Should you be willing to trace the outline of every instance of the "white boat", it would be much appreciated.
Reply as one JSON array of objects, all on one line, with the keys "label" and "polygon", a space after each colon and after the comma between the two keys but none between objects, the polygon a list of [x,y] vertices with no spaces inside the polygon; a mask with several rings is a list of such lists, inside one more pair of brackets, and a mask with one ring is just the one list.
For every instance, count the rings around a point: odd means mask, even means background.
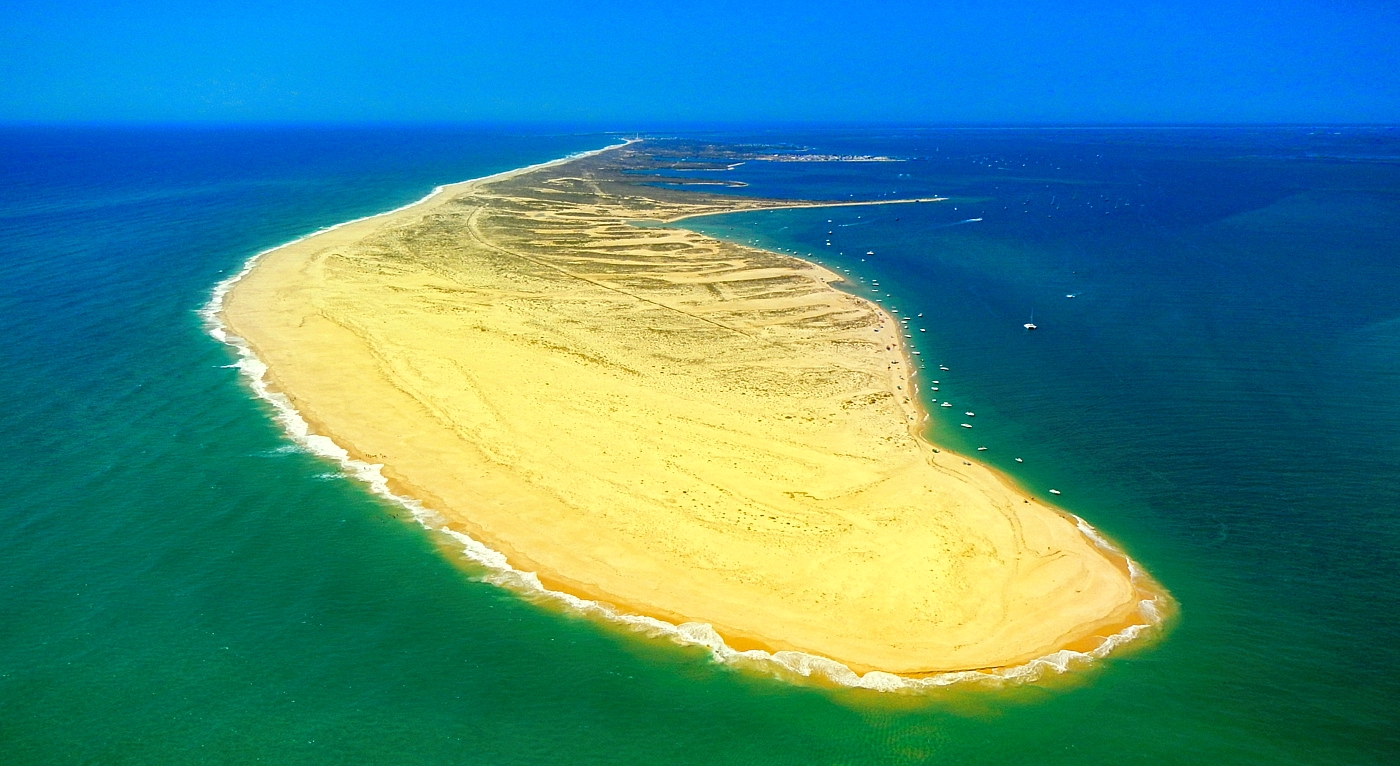
[{"label": "white boat", "polygon": [[976,449],[979,451],[986,451],[988,447],[982,446],[981,446]]},{"label": "white boat", "polygon": [[1022,463],[1024,462],[1022,458],[1018,457],[1015,458],[1015,459],[1017,463]]},{"label": "white boat", "polygon": [[965,412],[965,415],[969,417],[974,417],[975,413],[970,411],[966,411],[968,412]]},{"label": "white boat", "polygon": [[1048,491],[1052,494],[1056,495],[1060,495],[1061,493],[1059,490],[1055,489],[1051,489]]},{"label": "white boat", "polygon": [[970,429],[974,426],[970,425],[972,424],[962,423],[961,426],[962,427]]},{"label": "white boat", "polygon": [[945,402],[944,402],[940,405],[943,407],[952,407],[951,403]]},{"label": "white boat", "polygon": [[939,369],[942,371],[949,371],[949,368],[945,366],[940,365]]},{"label": "white boat", "polygon": [[1037,329],[1037,325],[1034,324],[1033,319],[1033,309],[1031,315],[1031,321],[1027,322],[1022,326],[1028,331],[1032,331]]}]

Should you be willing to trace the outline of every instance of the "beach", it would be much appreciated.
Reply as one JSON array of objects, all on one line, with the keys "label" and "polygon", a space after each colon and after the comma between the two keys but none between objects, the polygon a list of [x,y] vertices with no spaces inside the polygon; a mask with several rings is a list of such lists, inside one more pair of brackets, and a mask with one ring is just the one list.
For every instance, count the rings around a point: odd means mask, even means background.
[{"label": "beach", "polygon": [[841,276],[809,262],[675,228],[635,226],[725,212],[815,205],[657,189],[626,177],[644,158],[630,145],[442,188],[418,204],[333,228],[263,254],[225,295],[219,318],[267,367],[266,380],[317,433],[380,472],[394,494],[421,502],[453,531],[481,542],[549,589],[674,624],[707,623],[735,651],[795,652],[829,659],[856,671],[911,676],[1013,667],[1065,650],[1086,654],[1155,619],[1148,581],[1071,517],[1025,492],[991,469],[921,439],[926,417],[898,321],[873,303],[837,289]]},{"label": "beach", "polygon": [[[1061,651],[1019,666],[926,675],[850,674],[805,654],[723,645],[701,626],[645,617],[645,598],[612,609],[533,584],[527,566],[468,538],[467,511],[416,499],[338,449],[326,421],[308,426],[217,311],[252,257],[329,227],[410,205],[440,186],[606,146],[613,138],[552,129],[386,126],[354,132],[289,125],[231,129],[105,126],[11,130],[14,163],[0,203],[9,235],[2,285],[7,405],[0,437],[24,462],[7,501],[0,683],[6,763],[180,763],[207,751],[232,762],[483,763],[606,763],[1079,765],[1135,758],[1159,762],[1381,764],[1400,751],[1396,656],[1359,649],[1394,644],[1397,542],[1389,510],[1400,506],[1400,365],[1399,165],[1400,138],[1372,129],[1189,129],[1000,130],[856,128],[805,134],[792,128],[678,135],[678,139],[845,156],[889,156],[902,162],[745,161],[732,169],[668,173],[741,184],[717,192],[789,201],[950,197],[942,203],[778,210],[693,217],[674,225],[639,216],[630,229],[678,227],[816,262],[847,280],[830,284],[904,315],[929,447],[987,466],[1053,510],[1076,513],[1167,589],[1163,623],[1096,660]],[[648,141],[648,154],[709,158],[722,169],[743,159]]]}]

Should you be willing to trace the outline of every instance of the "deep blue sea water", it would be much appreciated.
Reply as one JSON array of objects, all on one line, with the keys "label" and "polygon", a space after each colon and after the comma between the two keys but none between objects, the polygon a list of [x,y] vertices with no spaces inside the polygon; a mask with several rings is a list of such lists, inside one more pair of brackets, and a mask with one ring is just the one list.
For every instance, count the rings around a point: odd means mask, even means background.
[{"label": "deep blue sea water", "polygon": [[[1352,129],[745,131],[720,138],[905,159],[894,163],[746,163],[725,176],[750,184],[734,193],[847,200],[942,195],[944,203],[763,212],[690,220],[689,227],[806,256],[852,275],[849,287],[909,317],[927,396],[957,404],[933,410],[930,438],[993,463],[1035,492],[1060,488],[1060,502],[1112,537],[1171,591],[1181,608],[1164,635],[1083,672],[1005,691],[955,690],[918,698],[801,687],[713,664],[705,653],[623,633],[480,584],[449,548],[321,460],[292,448],[197,317],[213,286],[258,251],[329,224],[406,204],[438,185],[609,144],[607,135],[473,129],[196,129],[12,128],[0,131],[0,443],[14,464],[0,512],[0,762],[7,763],[960,763],[1391,763],[1400,759],[1400,130]],[[943,413],[977,411],[971,432]]]}]

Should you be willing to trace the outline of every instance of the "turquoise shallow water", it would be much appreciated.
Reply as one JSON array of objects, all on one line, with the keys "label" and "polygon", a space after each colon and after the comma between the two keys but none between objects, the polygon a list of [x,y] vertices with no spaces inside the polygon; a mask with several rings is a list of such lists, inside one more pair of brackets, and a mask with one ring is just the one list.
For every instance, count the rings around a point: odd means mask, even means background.
[{"label": "turquoise shallow water", "polygon": [[[910,315],[921,359],[946,365],[936,396],[978,413],[971,432],[936,413],[930,436],[996,464],[1032,489],[1061,488],[1061,502],[1123,544],[1182,604],[1166,636],[1084,672],[1002,692],[956,690],[916,699],[798,687],[716,665],[701,651],[635,637],[478,583],[451,550],[320,460],[294,449],[239,381],[228,351],[207,337],[196,313],[213,285],[257,251],[328,224],[398,206],[448,182],[609,144],[607,136],[391,128],[367,130],[6,130],[0,140],[0,386],[0,439],[16,464],[0,517],[0,750],[6,763],[234,762],[513,763],[1391,763],[1400,753],[1400,590],[1394,572],[1400,540],[1400,139],[1388,131],[915,131],[735,134],[728,139],[795,142],[835,153],[892,154],[910,162],[869,164],[750,163],[732,172],[751,193],[841,199],[944,194],[947,204],[752,213],[691,222],[706,232],[798,252],[854,274],[852,287]],[[1021,330],[1033,309],[1038,331]]]}]

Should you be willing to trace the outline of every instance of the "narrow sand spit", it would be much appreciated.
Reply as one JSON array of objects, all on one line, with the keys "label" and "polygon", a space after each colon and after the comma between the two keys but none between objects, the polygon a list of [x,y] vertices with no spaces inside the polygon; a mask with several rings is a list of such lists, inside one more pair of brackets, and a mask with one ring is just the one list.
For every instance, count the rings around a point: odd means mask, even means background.
[{"label": "narrow sand spit", "polygon": [[382,472],[394,494],[415,499],[447,521],[446,526],[502,553],[511,568],[537,574],[546,588],[672,623],[708,623],[733,650],[828,658],[853,669],[912,676],[1021,666],[1045,656],[1095,656],[1158,619],[1146,579],[1083,524],[1026,496],[995,472],[919,440],[922,419],[896,323],[873,304],[831,287],[841,277],[811,263],[677,229],[636,227],[628,223],[789,204],[653,189],[622,174],[649,161],[636,143],[617,149],[443,188],[418,204],[335,228],[268,252],[223,297],[221,320],[267,367],[267,384],[285,396],[314,431]]}]

